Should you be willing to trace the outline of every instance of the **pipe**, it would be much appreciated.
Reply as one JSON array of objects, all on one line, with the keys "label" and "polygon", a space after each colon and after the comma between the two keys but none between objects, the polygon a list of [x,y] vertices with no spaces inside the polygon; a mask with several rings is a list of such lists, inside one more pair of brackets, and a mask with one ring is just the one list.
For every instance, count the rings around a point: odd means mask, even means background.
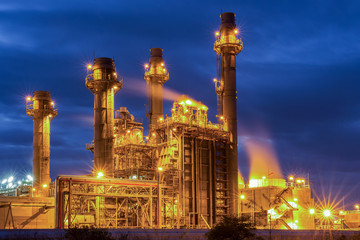
[{"label": "pipe", "polygon": [[217,41],[215,42],[214,49],[220,58],[220,74],[223,85],[223,91],[221,95],[222,103],[223,118],[230,134],[229,168],[230,172],[230,210],[232,214],[238,214],[238,175],[237,128],[237,113],[236,68],[236,55],[241,52],[243,46],[241,40],[237,37],[238,31],[235,22],[235,13],[228,12],[220,15],[221,19],[220,32],[217,33]]},{"label": "pipe", "polygon": [[92,74],[89,74],[86,78],[86,86],[94,95],[94,171],[95,173],[99,171],[105,172],[106,176],[112,177],[114,173],[114,138],[113,134],[114,122],[114,96],[122,87],[122,80],[118,80],[114,60],[109,58],[94,58],[94,64],[92,67]]},{"label": "pipe", "polygon": [[48,196],[49,194],[48,189],[51,181],[50,176],[50,123],[52,119],[56,117],[57,111],[54,106],[54,103],[51,98],[50,92],[44,91],[35,91],[32,98],[30,97],[27,98],[27,107],[26,111],[28,116],[33,119],[33,186],[36,191],[36,195],[43,196]]}]

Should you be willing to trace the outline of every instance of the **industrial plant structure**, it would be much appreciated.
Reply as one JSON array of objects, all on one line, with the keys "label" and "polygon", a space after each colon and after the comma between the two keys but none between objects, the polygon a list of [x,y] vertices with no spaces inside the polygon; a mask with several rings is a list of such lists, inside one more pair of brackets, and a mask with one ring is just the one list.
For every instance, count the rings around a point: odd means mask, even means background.
[{"label": "industrial plant structure", "polygon": [[109,58],[96,58],[93,65],[89,65],[85,85],[94,95],[94,141],[85,147],[94,153],[94,167],[91,174],[84,176],[58,176],[54,184],[50,184],[49,172],[50,150],[50,121],[58,114],[48,92],[40,91],[34,92],[34,96],[27,99],[27,114],[34,120],[33,183],[25,197],[0,197],[0,227],[25,228],[66,228],[86,226],[93,226],[103,228],[209,228],[219,222],[223,216],[235,215],[247,216],[259,227],[285,229],[315,229],[315,215],[311,212],[315,207],[309,184],[303,179],[273,179],[266,177],[259,179],[252,179],[248,185],[239,184],[237,128],[236,56],[240,53],[243,47],[235,21],[235,13],[222,13],[220,29],[216,34],[214,49],[218,56],[219,76],[214,80],[216,93],[218,98],[218,123],[211,123],[208,119],[208,107],[201,103],[187,96],[182,96],[173,103],[170,116],[163,116],[163,86],[169,79],[169,73],[166,68],[162,48],[151,48],[150,53],[150,61],[145,66],[144,78],[148,86],[149,109],[147,113],[149,121],[149,134],[144,137],[144,127],[124,106],[114,112],[114,96],[125,84],[116,72],[114,60]]}]

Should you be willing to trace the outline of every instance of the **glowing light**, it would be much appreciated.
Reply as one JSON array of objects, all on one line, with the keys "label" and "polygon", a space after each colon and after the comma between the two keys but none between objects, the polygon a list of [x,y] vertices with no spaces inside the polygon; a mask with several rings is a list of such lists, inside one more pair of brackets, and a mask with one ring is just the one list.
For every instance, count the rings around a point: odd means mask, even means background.
[{"label": "glowing light", "polygon": [[245,199],[245,195],[243,193],[241,196],[240,194],[240,199],[243,199],[241,200]]},{"label": "glowing light", "polygon": [[52,102],[51,101],[51,105],[54,105],[56,103]]},{"label": "glowing light", "polygon": [[357,205],[359,204],[355,205],[355,207],[358,211],[359,209],[359,205]]},{"label": "glowing light", "polygon": [[87,67],[88,69],[92,69],[92,65],[90,64],[88,64]]},{"label": "glowing light", "polygon": [[289,176],[289,180],[292,181],[294,180],[294,177],[293,176]]},{"label": "glowing light", "polygon": [[51,118],[52,116],[50,113],[49,117]]},{"label": "glowing light", "polygon": [[101,178],[104,177],[104,173],[100,171],[97,173],[97,178]]},{"label": "glowing light", "polygon": [[309,209],[309,213],[311,214],[315,214],[315,209]]},{"label": "glowing light", "polygon": [[27,179],[31,181],[33,181],[33,179],[31,175],[27,175]]},{"label": "glowing light", "polygon": [[297,229],[298,227],[296,223],[288,223],[289,226],[293,229]]},{"label": "glowing light", "polygon": [[150,137],[146,136],[146,140],[150,139],[148,138]]},{"label": "glowing light", "polygon": [[127,130],[127,133],[130,133],[130,130]]},{"label": "glowing light", "polygon": [[344,211],[341,210],[339,213],[340,215],[344,215]]},{"label": "glowing light", "polygon": [[11,175],[8,179],[8,181],[9,183],[13,181],[14,177],[12,176]]},{"label": "glowing light", "polygon": [[114,86],[114,89],[117,89],[117,86]]},{"label": "glowing light", "polygon": [[161,66],[164,66],[164,63],[161,63]]},{"label": "glowing light", "polygon": [[49,186],[47,184],[43,184],[42,186],[43,188],[47,188]]},{"label": "glowing light", "polygon": [[115,76],[118,74],[115,72],[112,74]]},{"label": "glowing light", "polygon": [[294,198],[294,201],[297,202],[299,200],[296,198]]},{"label": "glowing light", "polygon": [[219,36],[220,34],[221,33],[217,31],[216,33],[215,31],[215,36]]},{"label": "glowing light", "polygon": [[216,77],[215,79],[214,77],[213,82],[216,83],[217,81]]},{"label": "glowing light", "polygon": [[138,176],[134,175],[133,174],[132,179],[136,180],[134,179],[137,179],[137,177]]},{"label": "glowing light", "polygon": [[301,183],[301,179],[297,179],[296,181],[299,185]]},{"label": "glowing light", "polygon": [[32,187],[32,191],[35,191],[37,189],[33,188]]},{"label": "glowing light", "polygon": [[155,136],[155,133],[152,133],[152,136]]},{"label": "glowing light", "polygon": [[4,179],[2,182],[2,184],[5,184],[7,181],[7,179]]},{"label": "glowing light", "polygon": [[158,171],[161,171],[159,172],[163,171],[163,168],[162,167],[158,167]]},{"label": "glowing light", "polygon": [[191,100],[187,100],[184,102],[188,105],[191,105],[192,103],[192,101]]},{"label": "glowing light", "polygon": [[331,211],[329,210],[325,210],[324,209],[323,214],[325,217],[330,217],[331,215]]},{"label": "glowing light", "polygon": [[262,176],[262,179],[266,179],[266,176]]},{"label": "glowing light", "polygon": [[158,119],[161,121],[165,120],[161,117]]},{"label": "glowing light", "polygon": [[176,131],[176,128],[173,128],[173,131]]},{"label": "glowing light", "polygon": [[21,181],[16,182],[20,185],[21,185]]},{"label": "glowing light", "polygon": [[145,68],[149,68],[149,65],[147,64],[144,65]]},{"label": "glowing light", "polygon": [[238,30],[236,28],[234,31],[235,34],[238,34]]},{"label": "glowing light", "polygon": [[222,116],[219,118],[222,120],[225,118]]},{"label": "glowing light", "polygon": [[27,101],[31,101],[31,97],[29,96],[27,97],[26,98]]},{"label": "glowing light", "polygon": [[167,71],[165,70],[167,69],[163,68],[163,72]]}]

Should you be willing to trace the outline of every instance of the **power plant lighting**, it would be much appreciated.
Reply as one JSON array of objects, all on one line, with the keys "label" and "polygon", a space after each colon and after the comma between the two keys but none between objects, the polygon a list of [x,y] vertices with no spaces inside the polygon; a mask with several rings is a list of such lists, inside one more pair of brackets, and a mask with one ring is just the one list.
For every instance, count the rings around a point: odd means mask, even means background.
[{"label": "power plant lighting", "polygon": [[13,181],[14,177],[12,176],[10,177],[9,177],[8,181],[9,183]]},{"label": "power plant lighting", "polygon": [[294,198],[294,201],[297,202],[299,200],[296,198]]},{"label": "power plant lighting", "polygon": [[215,36],[219,36],[221,34],[218,32],[219,31],[215,32]]},{"label": "power plant lighting", "polygon": [[359,205],[355,205],[355,207],[358,211],[359,209]]},{"label": "power plant lighting", "polygon": [[7,179],[4,179],[2,182],[2,184],[5,184],[7,181]]},{"label": "power plant lighting", "polygon": [[192,101],[191,100],[187,100],[184,102],[188,105],[191,105],[192,103]]},{"label": "power plant lighting", "polygon": [[89,69],[93,68],[92,67],[92,65],[90,64],[86,67]]},{"label": "power plant lighting", "polygon": [[31,97],[28,96],[26,99],[27,101],[31,101]]},{"label": "power plant lighting", "polygon": [[245,195],[241,194],[243,195],[240,195],[240,199],[245,199]]},{"label": "power plant lighting", "polygon": [[309,212],[310,214],[314,214],[315,213],[315,209],[310,209]]},{"label": "power plant lighting", "polygon": [[236,28],[234,31],[235,34],[238,34],[238,30]]},{"label": "power plant lighting", "polygon": [[49,186],[47,184],[43,184],[42,186],[43,188],[47,188]]},{"label": "power plant lighting", "polygon": [[289,180],[292,181],[294,180],[294,177],[293,176],[289,176]]},{"label": "power plant lighting", "polygon": [[97,173],[97,178],[101,178],[104,177],[104,173],[100,171],[100,172]]},{"label": "power plant lighting", "polygon": [[27,175],[27,179],[31,181],[33,181],[33,179],[31,175]]},{"label": "power plant lighting", "polygon": [[32,191],[35,191],[37,189],[33,188],[32,187]]},{"label": "power plant lighting", "polygon": [[326,217],[330,217],[331,215],[331,211],[329,210],[324,210],[323,215]]},{"label": "power plant lighting", "polygon": [[339,213],[340,215],[344,215],[344,211],[341,210]]},{"label": "power plant lighting", "polygon": [[161,171],[159,172],[163,171],[163,168],[162,167],[158,167],[158,171]]},{"label": "power plant lighting", "polygon": [[149,68],[149,65],[147,64],[144,65],[145,68]]},{"label": "power plant lighting", "polygon": [[20,185],[21,183],[21,181],[16,182]]}]

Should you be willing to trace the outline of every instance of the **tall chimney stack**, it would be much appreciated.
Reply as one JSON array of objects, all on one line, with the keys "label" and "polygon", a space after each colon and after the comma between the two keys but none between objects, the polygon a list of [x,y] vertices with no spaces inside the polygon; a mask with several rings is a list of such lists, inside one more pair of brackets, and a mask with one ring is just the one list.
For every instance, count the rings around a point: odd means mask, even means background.
[{"label": "tall chimney stack", "polygon": [[220,85],[223,86],[221,95],[222,111],[222,116],[227,126],[230,133],[230,139],[231,143],[229,155],[230,185],[230,207],[232,214],[237,214],[238,202],[238,163],[237,156],[238,158],[237,143],[237,113],[236,68],[236,57],[241,51],[243,47],[242,41],[238,37],[239,31],[236,27],[235,20],[235,14],[230,12],[220,14],[221,20],[220,31],[215,33],[217,39],[214,45],[215,52],[219,55],[220,61]]},{"label": "tall chimney stack", "polygon": [[95,58],[93,66],[89,65],[88,67],[89,73],[86,78],[86,86],[94,95],[94,172],[103,172],[108,177],[112,177],[114,173],[114,96],[123,86],[122,80],[118,80],[114,60],[110,58]]},{"label": "tall chimney stack", "polygon": [[51,179],[50,178],[50,124],[51,120],[57,116],[57,109],[55,109],[54,104],[51,98],[50,92],[44,91],[36,91],[33,93],[33,97],[27,97],[26,102],[26,112],[29,117],[33,120],[33,186],[35,189],[34,195],[43,196],[48,196],[49,192],[48,190]]},{"label": "tall chimney stack", "polygon": [[163,58],[163,49],[159,48],[152,48],[150,51],[151,55],[149,64],[145,64],[145,73],[144,78],[149,86],[150,88],[150,109],[148,113],[150,124],[150,129],[152,129],[156,126],[158,121],[163,117],[163,85],[169,78],[169,74],[165,66]]}]

